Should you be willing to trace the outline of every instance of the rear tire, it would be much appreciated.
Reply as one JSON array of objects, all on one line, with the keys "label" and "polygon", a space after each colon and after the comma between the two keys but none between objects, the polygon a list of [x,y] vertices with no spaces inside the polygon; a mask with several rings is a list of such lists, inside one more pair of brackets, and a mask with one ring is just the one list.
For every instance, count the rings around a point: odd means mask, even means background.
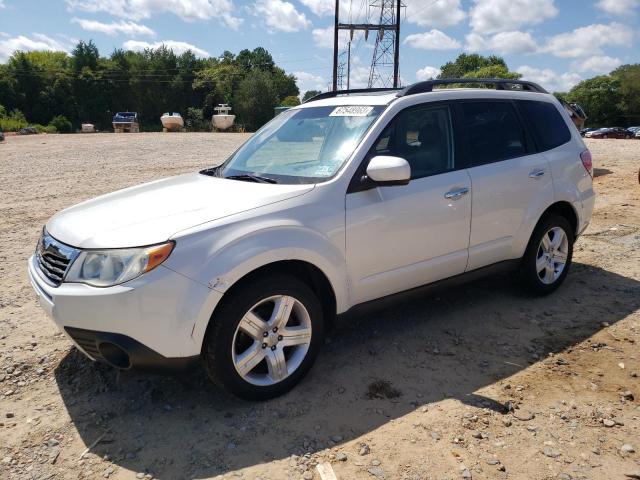
[{"label": "rear tire", "polygon": [[289,391],[303,378],[313,365],[323,341],[324,321],[320,302],[312,290],[303,282],[292,276],[277,274],[253,278],[230,293],[213,315],[203,345],[203,358],[207,372],[211,380],[236,396],[249,400],[264,400],[279,396]]},{"label": "rear tire", "polygon": [[571,265],[574,241],[575,239],[572,227],[566,218],[558,215],[549,214],[543,217],[536,227],[531,237],[520,267],[520,275],[526,289],[536,295],[548,295],[557,289],[564,281]]}]

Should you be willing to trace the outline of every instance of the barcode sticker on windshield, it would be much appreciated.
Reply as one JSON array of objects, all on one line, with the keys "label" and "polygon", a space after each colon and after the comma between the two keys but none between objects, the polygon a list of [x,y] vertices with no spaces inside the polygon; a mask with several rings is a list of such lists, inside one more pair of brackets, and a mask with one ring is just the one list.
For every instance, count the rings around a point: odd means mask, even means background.
[{"label": "barcode sticker on windshield", "polygon": [[331,112],[330,116],[346,116],[363,117],[368,115],[372,111],[374,107],[370,106],[341,106],[336,108]]}]

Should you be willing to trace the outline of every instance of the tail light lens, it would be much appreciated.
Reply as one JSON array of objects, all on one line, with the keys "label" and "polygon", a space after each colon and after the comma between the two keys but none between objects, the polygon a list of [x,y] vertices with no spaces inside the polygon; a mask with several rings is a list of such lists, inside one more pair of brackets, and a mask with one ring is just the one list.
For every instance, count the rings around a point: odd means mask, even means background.
[{"label": "tail light lens", "polygon": [[593,170],[592,157],[590,152],[587,148],[587,150],[583,151],[580,155],[581,160],[584,167],[591,177],[593,177]]}]

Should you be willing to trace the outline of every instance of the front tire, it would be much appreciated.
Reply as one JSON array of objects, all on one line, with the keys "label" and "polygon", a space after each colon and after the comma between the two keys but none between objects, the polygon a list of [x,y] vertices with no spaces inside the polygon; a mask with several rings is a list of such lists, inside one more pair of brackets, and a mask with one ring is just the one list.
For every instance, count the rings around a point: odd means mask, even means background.
[{"label": "front tire", "polygon": [[246,400],[264,400],[284,394],[296,385],[306,374],[313,364],[323,340],[324,322],[320,301],[311,289],[303,282],[294,277],[285,275],[271,275],[254,278],[230,293],[213,315],[203,346],[203,358],[209,377],[228,391]]},{"label": "front tire", "polygon": [[548,215],[543,217],[534,230],[521,264],[520,271],[521,277],[528,290],[537,295],[548,295],[557,289],[563,282],[569,270],[572,260],[573,246],[575,238],[571,225],[564,217],[556,215]]}]

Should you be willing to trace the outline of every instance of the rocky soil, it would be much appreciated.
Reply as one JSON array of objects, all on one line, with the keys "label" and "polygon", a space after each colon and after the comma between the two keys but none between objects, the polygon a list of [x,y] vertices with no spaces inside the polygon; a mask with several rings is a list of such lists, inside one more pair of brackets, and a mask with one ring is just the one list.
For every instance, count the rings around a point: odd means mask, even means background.
[{"label": "rocky soil", "polygon": [[596,140],[588,142],[594,156],[598,196],[593,223],[577,243],[572,269],[562,289],[547,298],[530,298],[507,276],[498,276],[395,305],[375,313],[339,320],[310,376],[290,394],[266,403],[247,403],[225,395],[208,384],[201,370],[177,377],[123,373],[92,363],[76,351],[37,306],[24,268],[45,220],[61,208],[114,189],[217,164],[247,136],[230,134],[155,134],[121,135],[89,135],[10,137],[0,147],[0,274],[3,281],[0,290],[0,479],[159,478],[163,479],[216,478],[320,480],[317,463],[330,463],[338,479],[540,479],[640,479],[640,185],[640,141]]}]

